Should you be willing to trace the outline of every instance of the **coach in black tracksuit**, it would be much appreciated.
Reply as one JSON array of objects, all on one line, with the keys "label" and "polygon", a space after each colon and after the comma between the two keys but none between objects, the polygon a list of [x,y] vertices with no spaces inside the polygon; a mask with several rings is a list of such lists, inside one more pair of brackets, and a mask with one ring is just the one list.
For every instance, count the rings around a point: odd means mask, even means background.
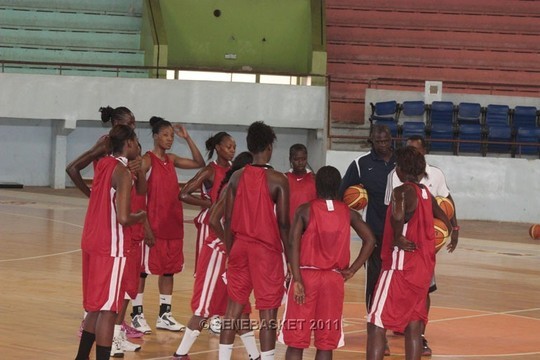
[{"label": "coach in black tracksuit", "polygon": [[340,186],[340,196],[342,197],[345,190],[350,186],[362,183],[368,194],[368,205],[366,211],[366,223],[370,226],[376,237],[376,246],[367,263],[366,300],[366,305],[368,312],[371,305],[373,292],[381,270],[381,259],[380,254],[382,242],[385,219],[387,207],[384,203],[388,174],[395,168],[395,159],[391,143],[391,134],[389,129],[383,125],[374,125],[372,131],[370,139],[372,146],[371,151],[355,159],[349,166]]}]

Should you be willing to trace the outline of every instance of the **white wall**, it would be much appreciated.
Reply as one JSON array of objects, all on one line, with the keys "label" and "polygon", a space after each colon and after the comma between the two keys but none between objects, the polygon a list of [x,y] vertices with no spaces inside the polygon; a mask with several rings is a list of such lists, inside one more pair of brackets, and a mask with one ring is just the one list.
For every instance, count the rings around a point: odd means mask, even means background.
[{"label": "white wall", "polygon": [[[316,169],[324,164],[324,140],[319,136],[326,125],[326,88],[320,87],[197,81],[187,81],[152,79],[133,79],[20,74],[0,74],[0,182],[17,182],[27,186],[52,186],[58,189],[70,184],[64,172],[66,164],[91,147],[98,138],[109,131],[110,125],[103,125],[99,119],[98,107],[109,105],[113,107],[126,106],[132,110],[137,119],[138,134],[145,151],[151,149],[153,145],[147,120],[155,114],[171,121],[185,124],[200,149],[204,154],[204,142],[211,135],[219,131],[227,131],[237,139],[238,152],[246,150],[245,131],[251,122],[261,120],[274,127],[278,139],[272,161],[277,170],[288,170],[288,148],[295,143],[305,143],[312,155],[311,163]],[[178,141],[171,150],[179,155],[189,155],[187,146]],[[180,181],[185,181],[194,175],[195,171],[179,172]],[[83,171],[83,176],[92,177],[92,168]]]},{"label": "white wall", "polygon": [[[536,223],[540,222],[540,160],[536,159],[501,158],[487,158],[466,156],[428,155],[426,157],[429,163],[442,169],[446,175],[452,196],[455,200],[458,217],[462,219],[504,221]],[[326,163],[335,166],[343,176],[350,162],[362,154],[357,152],[335,151],[327,151]]]}]

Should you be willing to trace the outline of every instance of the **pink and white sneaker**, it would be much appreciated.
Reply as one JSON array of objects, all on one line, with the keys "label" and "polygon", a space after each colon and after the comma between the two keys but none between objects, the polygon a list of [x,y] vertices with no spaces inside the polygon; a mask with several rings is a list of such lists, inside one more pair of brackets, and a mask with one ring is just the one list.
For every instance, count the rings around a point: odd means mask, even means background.
[{"label": "pink and white sneaker", "polygon": [[125,333],[128,339],[129,338],[139,338],[144,336],[144,333],[133,327],[129,325],[124,321],[122,324],[122,329]]}]

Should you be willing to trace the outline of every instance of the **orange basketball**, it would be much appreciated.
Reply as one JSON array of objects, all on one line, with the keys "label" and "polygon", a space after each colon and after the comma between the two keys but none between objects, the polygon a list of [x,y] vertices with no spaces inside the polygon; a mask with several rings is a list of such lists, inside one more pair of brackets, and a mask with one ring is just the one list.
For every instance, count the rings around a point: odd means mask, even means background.
[{"label": "orange basketball", "polygon": [[529,230],[529,234],[531,238],[536,240],[540,240],[540,224],[535,224],[531,226]]},{"label": "orange basketball", "polygon": [[360,210],[364,209],[367,205],[368,201],[368,195],[362,184],[357,184],[359,185],[354,185],[347,188],[344,193],[343,197],[343,201],[351,208],[355,210]]},{"label": "orange basketball", "polygon": [[434,218],[435,241],[435,246],[436,252],[440,250],[444,245],[447,241],[449,236],[449,232],[447,227],[443,221],[437,218]]},{"label": "orange basketball", "polygon": [[448,198],[444,197],[436,197],[436,200],[438,204],[445,213],[447,215],[448,219],[452,219],[454,216],[454,208],[453,204]]}]

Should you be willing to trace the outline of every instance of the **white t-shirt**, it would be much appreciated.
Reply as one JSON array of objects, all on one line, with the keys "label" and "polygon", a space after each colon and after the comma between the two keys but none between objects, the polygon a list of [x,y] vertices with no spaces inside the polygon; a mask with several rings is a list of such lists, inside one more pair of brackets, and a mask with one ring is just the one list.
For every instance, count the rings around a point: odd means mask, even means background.
[{"label": "white t-shirt", "polygon": [[[430,191],[433,196],[438,197],[436,196],[447,197],[450,193],[446,181],[444,173],[437,167],[426,164],[426,176],[419,182],[426,186]],[[391,200],[391,196],[393,189],[403,184],[398,177],[394,169],[389,174],[387,180],[387,185],[385,197],[385,203],[386,205],[390,204]]]}]

